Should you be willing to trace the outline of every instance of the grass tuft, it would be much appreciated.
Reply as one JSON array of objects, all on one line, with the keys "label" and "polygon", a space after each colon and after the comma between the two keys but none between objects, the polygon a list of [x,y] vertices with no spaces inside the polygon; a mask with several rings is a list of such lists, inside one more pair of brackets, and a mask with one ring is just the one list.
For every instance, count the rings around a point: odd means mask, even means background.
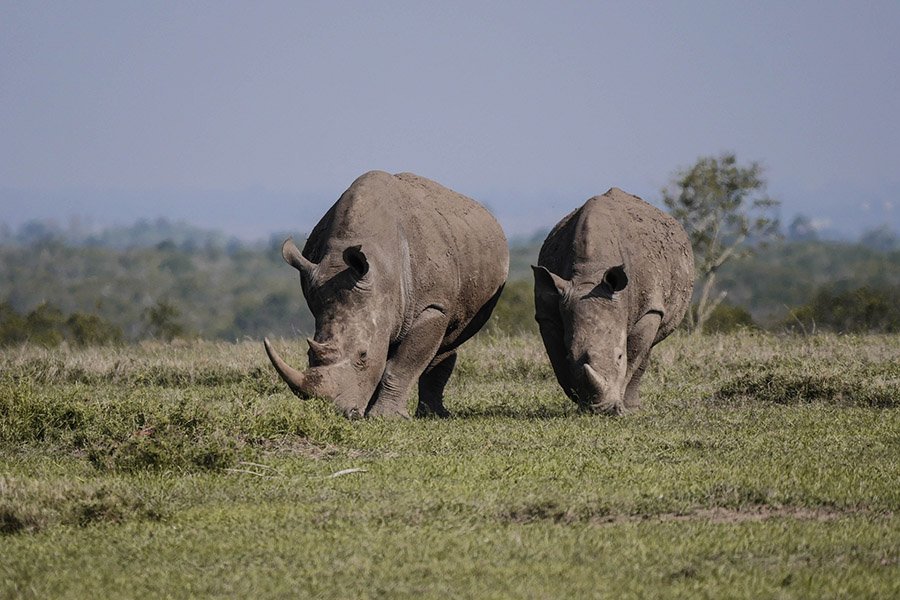
[{"label": "grass tuft", "polygon": [[208,387],[200,386],[185,389],[150,386],[139,386],[64,384],[48,387],[20,374],[0,376],[0,443],[7,446],[39,447],[76,456],[85,456],[96,469],[104,471],[134,472],[144,470],[175,469],[183,471],[222,470],[275,445],[291,445],[291,439],[322,446],[344,444],[351,436],[352,426],[324,401],[302,402],[284,389],[278,394],[261,396],[245,385]]},{"label": "grass tuft", "polygon": [[98,523],[113,523],[118,524],[134,520],[160,521],[168,515],[165,501],[160,498],[149,500],[132,489],[120,484],[100,483],[44,482],[26,481],[2,476],[0,480],[0,534],[7,535],[38,532],[55,525],[68,525],[83,527]]},{"label": "grass tuft", "polygon": [[763,368],[749,373],[743,373],[725,382],[716,393],[716,398],[722,401],[749,400],[786,405],[810,403],[823,403],[844,406],[858,406],[878,408],[897,408],[900,404],[900,377],[892,376],[890,367],[876,373],[855,371],[839,375],[828,372],[803,373],[785,372],[775,367]]}]

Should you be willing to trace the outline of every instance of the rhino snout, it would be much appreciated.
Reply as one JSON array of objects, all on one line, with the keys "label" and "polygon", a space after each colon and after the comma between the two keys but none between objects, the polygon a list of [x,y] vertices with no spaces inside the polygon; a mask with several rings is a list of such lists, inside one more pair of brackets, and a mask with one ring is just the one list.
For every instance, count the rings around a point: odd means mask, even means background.
[{"label": "rhino snout", "polygon": [[585,363],[582,369],[583,391],[583,403],[596,413],[613,414],[619,414],[623,412],[623,395],[619,385],[617,385],[607,377],[597,372],[589,363]]},{"label": "rhino snout", "polygon": [[[313,397],[320,397],[331,401],[339,411],[349,418],[361,418],[371,395],[371,390],[367,390],[367,383],[357,381],[356,372],[347,360],[324,366],[312,366],[304,371],[297,370],[287,364],[278,354],[267,338],[264,342],[266,351],[273,365],[278,373],[296,395],[302,399]],[[315,352],[320,350],[319,346],[311,344],[311,349]]]}]

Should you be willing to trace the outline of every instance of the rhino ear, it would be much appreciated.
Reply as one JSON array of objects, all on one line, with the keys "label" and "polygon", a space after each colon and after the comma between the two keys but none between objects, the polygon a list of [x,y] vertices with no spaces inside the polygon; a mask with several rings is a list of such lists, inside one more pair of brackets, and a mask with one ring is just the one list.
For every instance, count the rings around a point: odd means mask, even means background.
[{"label": "rhino ear", "polygon": [[536,293],[545,296],[549,295],[558,296],[562,296],[566,294],[570,286],[570,282],[554,274],[544,267],[531,265],[534,275]]},{"label": "rhino ear", "polygon": [[346,248],[343,253],[343,260],[352,270],[358,279],[366,275],[369,269],[369,264],[366,255],[362,252],[360,244]]},{"label": "rhino ear", "polygon": [[302,273],[311,274],[317,265],[304,257],[293,241],[294,240],[290,237],[283,242],[282,249],[282,255],[285,261]]},{"label": "rhino ear", "polygon": [[607,270],[602,279],[602,284],[612,293],[618,292],[624,289],[628,283],[628,278],[625,271],[624,265],[617,265]]}]

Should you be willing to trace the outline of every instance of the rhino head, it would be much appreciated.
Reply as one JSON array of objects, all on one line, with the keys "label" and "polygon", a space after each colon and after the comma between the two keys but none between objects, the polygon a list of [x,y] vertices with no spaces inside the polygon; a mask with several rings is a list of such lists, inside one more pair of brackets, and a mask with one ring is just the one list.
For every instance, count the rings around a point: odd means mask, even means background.
[{"label": "rhino head", "polygon": [[600,413],[620,413],[623,409],[623,399],[627,381],[627,326],[628,314],[626,298],[619,294],[629,283],[623,264],[586,276],[576,274],[570,281],[553,273],[543,266],[533,266],[535,282],[536,316],[543,338],[555,340],[548,348],[549,357],[559,383],[571,398],[582,407]]},{"label": "rhino head", "polygon": [[282,245],[282,255],[285,261],[299,271],[304,294],[315,320],[316,330],[314,338],[308,340],[309,368],[302,373],[288,365],[277,353],[268,340],[264,341],[266,351],[275,369],[295,394],[302,398],[321,397],[328,399],[348,418],[363,418],[385,370],[391,334],[396,327],[393,311],[387,309],[395,301],[388,271],[392,265],[377,260],[377,251],[370,257],[359,244],[351,245],[336,239],[330,240],[322,259],[317,264],[305,258],[290,238]]}]

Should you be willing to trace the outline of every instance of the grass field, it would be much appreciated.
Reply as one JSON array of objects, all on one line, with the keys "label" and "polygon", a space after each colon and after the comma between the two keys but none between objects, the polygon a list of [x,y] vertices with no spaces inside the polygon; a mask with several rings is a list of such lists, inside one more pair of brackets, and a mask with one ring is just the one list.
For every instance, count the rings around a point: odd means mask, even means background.
[{"label": "grass field", "polygon": [[[479,338],[464,347],[446,397],[453,419],[345,422],[320,401],[301,403],[287,391],[267,363],[261,344],[196,342],[78,350],[23,348],[0,351],[0,597],[67,598],[248,596],[340,598],[649,598],[658,597],[761,598],[898,598],[900,589],[900,336],[836,336],[790,337],[745,333],[726,336],[673,337],[658,347],[643,385],[644,410],[618,419],[582,414],[560,393],[537,338]],[[293,364],[302,364],[302,345],[289,340],[278,345]]]}]

